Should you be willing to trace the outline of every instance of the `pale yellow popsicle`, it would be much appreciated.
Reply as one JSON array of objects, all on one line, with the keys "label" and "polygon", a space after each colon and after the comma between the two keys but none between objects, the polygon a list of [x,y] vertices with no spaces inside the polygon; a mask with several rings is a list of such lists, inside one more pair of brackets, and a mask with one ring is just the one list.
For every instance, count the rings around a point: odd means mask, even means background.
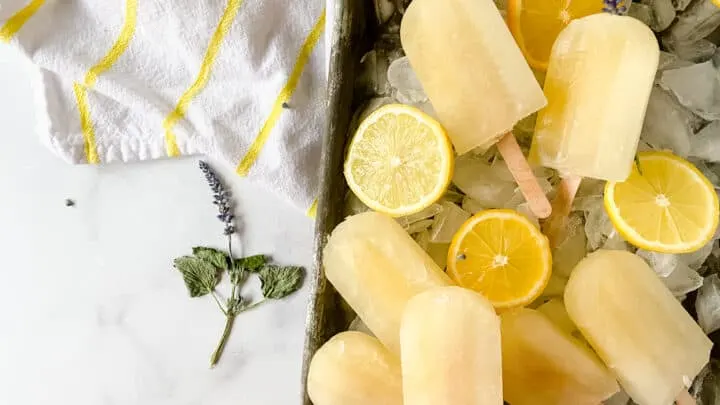
[{"label": "pale yellow popsicle", "polygon": [[459,287],[440,287],[422,293],[409,300],[403,316],[401,327],[401,357],[404,405],[503,405],[499,319],[489,301],[475,292]]},{"label": "pale yellow popsicle", "polygon": [[530,156],[542,165],[556,169],[564,174],[614,181],[625,181],[629,175],[638,143],[659,59],[658,41],[650,29],[635,18],[602,13],[573,20],[559,35],[552,49],[544,89],[549,105],[539,112]]},{"label": "pale yellow popsicle", "polygon": [[613,250],[600,250],[583,259],[576,267],[571,276],[564,295],[566,308],[570,317],[607,366],[613,371],[627,393],[640,405],[669,405],[682,392],[709,360],[711,342],[644,260],[630,252]]},{"label": "pale yellow popsicle", "polygon": [[458,154],[463,154],[475,148],[487,149],[494,144],[520,120],[542,108],[547,103],[543,93],[493,1],[489,0],[414,0],[407,9],[401,24],[401,39],[403,47],[442,124],[446,128]]},{"label": "pale yellow popsicle", "polygon": [[430,288],[455,284],[450,279],[394,219],[378,213],[368,212],[348,218],[333,231],[323,252],[323,264],[327,278],[362,320],[392,353],[400,354],[399,334],[401,317],[407,301],[415,295]]},{"label": "pale yellow popsicle", "polygon": [[332,338],[317,351],[310,363],[307,380],[307,388],[308,394],[314,405],[403,405],[402,390],[402,380],[399,359],[391,353],[376,339],[359,332],[343,332]]},{"label": "pale yellow popsicle", "polygon": [[617,392],[619,388],[613,375],[590,349],[569,335],[540,312],[529,309],[519,309],[501,314],[501,322],[504,398],[510,405],[597,405]]}]

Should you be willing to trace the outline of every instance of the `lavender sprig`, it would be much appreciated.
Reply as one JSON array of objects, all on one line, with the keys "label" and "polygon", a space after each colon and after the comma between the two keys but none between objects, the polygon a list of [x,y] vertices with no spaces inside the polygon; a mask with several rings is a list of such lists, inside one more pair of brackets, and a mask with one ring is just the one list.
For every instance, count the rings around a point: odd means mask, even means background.
[{"label": "lavender sprig", "polygon": [[627,13],[628,9],[628,4],[632,1],[628,0],[603,0],[604,4],[603,11],[607,13],[618,15],[623,15]]},{"label": "lavender sprig", "polygon": [[236,232],[236,228],[234,222],[235,217],[232,212],[233,207],[232,198],[232,194],[225,186],[211,167],[205,161],[200,161],[199,166],[213,192],[214,199],[213,203],[218,207],[219,213],[216,217],[225,225],[224,234],[229,236]]}]

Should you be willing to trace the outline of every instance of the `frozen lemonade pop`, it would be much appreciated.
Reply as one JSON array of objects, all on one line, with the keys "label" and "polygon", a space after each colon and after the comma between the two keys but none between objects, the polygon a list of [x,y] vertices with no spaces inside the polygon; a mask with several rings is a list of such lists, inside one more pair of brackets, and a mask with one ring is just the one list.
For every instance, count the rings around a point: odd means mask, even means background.
[{"label": "frozen lemonade pop", "polygon": [[641,405],[668,405],[681,395],[687,396],[686,387],[708,362],[712,343],[654,272],[640,257],[625,251],[601,250],[591,254],[580,262],[572,273],[564,295],[567,312],[587,340],[634,401]]},{"label": "frozen lemonade pop", "polygon": [[376,339],[359,332],[343,332],[333,337],[316,352],[309,366],[307,381],[307,392],[314,405],[403,405],[401,373],[399,359],[391,353]]},{"label": "frozen lemonade pop", "polygon": [[442,287],[429,290],[414,297],[408,302],[401,322],[401,358],[404,400],[404,405],[503,405],[500,337],[499,320],[490,302],[482,296],[470,290],[459,287]]},{"label": "frozen lemonade pop", "polygon": [[510,405],[597,405],[617,392],[619,388],[613,375],[589,348],[569,335],[543,314],[531,309],[522,308],[501,314],[501,324],[504,398]]},{"label": "frozen lemonade pop", "polygon": [[510,131],[517,122],[546,106],[546,100],[541,89],[495,5],[492,0],[414,0],[407,9],[401,24],[401,38],[403,47],[442,124],[446,128],[458,154],[463,154],[475,148],[487,149],[496,143],[534,214],[543,219],[550,214],[550,205],[536,180]]},{"label": "frozen lemonade pop", "polygon": [[333,231],[323,252],[323,264],[327,278],[362,320],[390,351],[399,356],[400,351],[399,338],[400,321],[407,301],[415,295],[430,288],[451,285],[452,281],[394,219],[378,213],[368,212],[348,218]]},{"label": "frozen lemonade pop", "polygon": [[569,213],[572,201],[583,176],[610,181],[625,181],[630,174],[659,60],[658,42],[651,30],[635,18],[601,13],[573,20],[559,35],[552,49],[544,89],[549,104],[539,112],[530,156],[542,165],[556,169],[564,176],[553,205],[553,216],[544,229],[553,245],[561,228],[565,225],[561,222]]}]

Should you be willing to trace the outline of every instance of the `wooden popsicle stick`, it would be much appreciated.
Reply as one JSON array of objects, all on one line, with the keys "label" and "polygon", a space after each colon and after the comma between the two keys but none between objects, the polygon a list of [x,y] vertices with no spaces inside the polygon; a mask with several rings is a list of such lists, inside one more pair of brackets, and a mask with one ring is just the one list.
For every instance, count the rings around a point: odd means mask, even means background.
[{"label": "wooden popsicle stick", "polygon": [[514,178],[530,209],[537,218],[546,218],[551,215],[552,208],[550,203],[538,182],[519,146],[513,134],[509,131],[498,141],[497,146],[500,153],[505,161],[508,168]]},{"label": "wooden popsicle stick", "polygon": [[542,228],[543,232],[548,238],[551,248],[555,248],[561,243],[565,236],[566,232],[567,219],[571,211],[572,205],[576,194],[582,181],[582,177],[570,175],[563,178],[557,188],[556,195],[552,202],[552,212],[549,218],[543,223]]},{"label": "wooden popsicle stick", "polygon": [[696,403],[695,399],[691,396],[687,390],[683,390],[678,396],[676,399],[676,404],[679,405],[696,405]]}]

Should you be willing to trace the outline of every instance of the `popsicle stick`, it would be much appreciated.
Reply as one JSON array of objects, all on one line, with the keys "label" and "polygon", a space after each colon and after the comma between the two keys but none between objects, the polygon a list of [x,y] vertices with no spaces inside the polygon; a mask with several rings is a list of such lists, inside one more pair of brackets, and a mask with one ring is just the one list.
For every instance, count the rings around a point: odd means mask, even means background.
[{"label": "popsicle stick", "polygon": [[551,215],[552,208],[550,203],[538,182],[519,146],[513,134],[509,131],[498,141],[497,146],[500,153],[505,161],[521,192],[525,198],[530,209],[537,218],[546,218]]},{"label": "popsicle stick", "polygon": [[552,212],[549,218],[543,224],[542,228],[543,232],[548,238],[551,248],[555,248],[564,239],[567,228],[567,220],[570,213],[574,199],[582,180],[582,177],[571,175],[563,178],[557,188],[557,193],[552,202]]},{"label": "popsicle stick", "polygon": [[696,403],[695,399],[691,396],[687,390],[685,390],[680,393],[676,399],[676,404],[679,405],[696,405]]}]

